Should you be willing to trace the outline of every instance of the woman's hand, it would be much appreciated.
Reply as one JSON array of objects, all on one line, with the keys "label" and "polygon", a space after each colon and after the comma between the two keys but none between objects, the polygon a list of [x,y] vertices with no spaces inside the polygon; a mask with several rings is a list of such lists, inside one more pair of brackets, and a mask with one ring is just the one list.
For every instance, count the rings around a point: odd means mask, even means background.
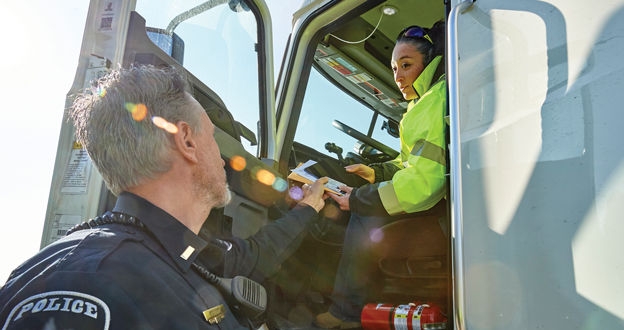
[{"label": "woman's hand", "polygon": [[328,195],[335,201],[336,201],[339,206],[340,209],[344,211],[348,211],[350,210],[349,199],[351,193],[353,189],[352,187],[346,186],[340,186],[339,189],[345,192],[343,195],[331,194]]},{"label": "woman's hand", "polygon": [[374,169],[366,165],[362,164],[353,164],[345,167],[345,170],[350,173],[353,173],[361,177],[366,180],[370,183],[374,183],[375,179],[375,173]]}]

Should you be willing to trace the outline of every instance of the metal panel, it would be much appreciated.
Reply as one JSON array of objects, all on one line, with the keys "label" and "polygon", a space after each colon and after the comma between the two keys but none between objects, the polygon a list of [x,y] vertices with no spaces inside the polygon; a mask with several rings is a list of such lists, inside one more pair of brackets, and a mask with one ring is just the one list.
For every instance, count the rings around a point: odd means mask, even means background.
[{"label": "metal panel", "polygon": [[[73,126],[65,113],[61,129],[55,164],[41,243],[41,247],[45,246],[64,235],[66,230],[78,223],[95,216],[100,210],[102,201],[106,194],[102,178],[81,146],[75,143]],[[87,21],[93,24],[86,24],[75,80],[66,100],[66,107],[71,106],[73,100],[71,95],[83,89],[93,79],[104,73],[112,63],[121,63],[128,21],[128,13],[134,9],[136,0],[122,1],[91,1]]]}]

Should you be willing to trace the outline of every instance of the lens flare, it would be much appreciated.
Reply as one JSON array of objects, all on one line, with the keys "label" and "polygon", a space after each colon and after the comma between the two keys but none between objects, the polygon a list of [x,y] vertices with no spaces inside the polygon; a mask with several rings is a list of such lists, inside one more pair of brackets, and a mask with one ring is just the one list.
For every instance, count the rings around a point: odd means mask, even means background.
[{"label": "lens flare", "polygon": [[272,186],[275,180],[275,175],[267,170],[263,169],[261,169],[256,173],[256,177],[258,181],[266,185],[271,186]]},{"label": "lens flare", "polygon": [[294,186],[290,188],[288,193],[289,193],[290,198],[291,198],[296,201],[298,201],[302,199],[304,195],[304,193],[300,186]]},{"label": "lens flare", "polygon": [[169,133],[173,134],[177,134],[178,130],[177,126],[169,122],[163,118],[158,116],[154,116],[153,118],[152,116],[152,122],[158,127],[163,129]]},{"label": "lens flare", "polygon": [[285,180],[281,178],[277,177],[272,185],[273,189],[279,192],[285,192],[288,187],[288,182]]},{"label": "lens flare", "polygon": [[106,88],[98,87],[97,90],[97,95],[102,98],[106,95]]},{"label": "lens flare", "polygon": [[372,229],[369,233],[369,237],[372,242],[378,243],[382,241],[384,237],[384,235],[383,231],[379,228],[374,228],[376,229]]},{"label": "lens flare", "polygon": [[137,104],[135,108],[135,111],[132,112],[132,116],[134,120],[138,121],[142,121],[146,117],[147,113],[147,107],[143,104]]},{"label": "lens flare", "polygon": [[144,120],[147,115],[147,107],[143,104],[136,104],[128,102],[125,104],[125,108],[130,112],[132,116],[135,121],[140,121]]},{"label": "lens flare", "polygon": [[245,169],[246,165],[246,161],[244,157],[236,155],[231,158],[230,159],[229,163],[231,168],[234,170],[239,172]]},{"label": "lens flare", "polygon": [[324,209],[323,208],[324,216],[324,217],[329,219],[336,220],[340,219],[342,212],[338,206],[336,204],[332,203],[326,203]]}]

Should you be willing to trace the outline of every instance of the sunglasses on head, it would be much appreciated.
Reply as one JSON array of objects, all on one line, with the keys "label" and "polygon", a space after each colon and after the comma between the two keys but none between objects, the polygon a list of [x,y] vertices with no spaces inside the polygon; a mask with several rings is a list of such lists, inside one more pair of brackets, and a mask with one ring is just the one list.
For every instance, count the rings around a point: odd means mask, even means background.
[{"label": "sunglasses on head", "polygon": [[407,38],[424,39],[431,43],[433,43],[430,37],[425,29],[419,26],[411,26],[406,28],[400,32],[397,38],[397,41],[402,40],[400,39]]}]

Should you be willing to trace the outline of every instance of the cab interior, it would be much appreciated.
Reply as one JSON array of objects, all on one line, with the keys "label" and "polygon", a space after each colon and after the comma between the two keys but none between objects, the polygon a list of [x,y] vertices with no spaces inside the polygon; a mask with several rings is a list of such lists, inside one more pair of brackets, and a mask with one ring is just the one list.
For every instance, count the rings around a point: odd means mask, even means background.
[{"label": "cab interior", "polygon": [[[370,164],[394,159],[399,153],[398,124],[407,106],[396,86],[390,66],[391,56],[396,37],[406,26],[417,25],[430,28],[437,20],[444,20],[448,9],[444,1],[394,1],[369,2],[327,26],[318,29],[306,51],[308,72],[303,74],[297,90],[304,91],[295,104],[300,110],[288,126],[294,131],[291,144],[282,163],[287,163],[289,169],[311,159],[322,165],[328,176],[341,180],[343,166],[356,163]],[[438,205],[416,217],[406,215],[400,220],[383,228],[383,239],[373,247],[378,258],[378,271],[373,275],[375,286],[369,303],[388,303],[396,305],[421,302],[434,303],[441,307],[451,328],[452,320],[451,263],[448,206],[444,199]],[[276,300],[287,302],[277,314],[306,325],[316,314],[326,311],[329,304],[335,272],[340,258],[344,230],[350,215],[338,209],[336,205],[329,203],[324,210],[325,216],[310,233],[309,238],[300,249],[297,257],[291,258],[275,281],[283,298]],[[352,103],[340,103],[332,108],[332,90],[351,99]],[[315,127],[313,118],[324,106],[333,109]],[[310,137],[299,131],[314,131],[323,133]],[[385,14],[384,10],[394,11],[393,15]]]}]

